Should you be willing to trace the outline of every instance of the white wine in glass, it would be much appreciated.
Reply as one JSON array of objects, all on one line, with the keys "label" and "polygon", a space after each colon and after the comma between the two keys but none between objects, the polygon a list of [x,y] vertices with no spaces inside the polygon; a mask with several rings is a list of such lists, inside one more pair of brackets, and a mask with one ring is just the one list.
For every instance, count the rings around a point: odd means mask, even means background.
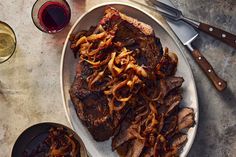
[{"label": "white wine in glass", "polygon": [[0,21],[0,63],[2,63],[9,59],[12,55],[14,52],[16,48],[16,38],[15,34],[13,30],[9,25],[4,22]]}]

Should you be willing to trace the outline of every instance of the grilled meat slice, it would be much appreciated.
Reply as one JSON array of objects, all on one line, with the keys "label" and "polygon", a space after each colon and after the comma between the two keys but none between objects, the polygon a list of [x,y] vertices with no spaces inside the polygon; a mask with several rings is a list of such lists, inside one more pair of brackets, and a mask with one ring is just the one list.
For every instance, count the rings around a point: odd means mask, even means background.
[{"label": "grilled meat slice", "polygon": [[169,76],[173,76],[175,73],[177,69],[178,58],[177,58],[176,54],[172,53],[169,53],[169,49],[167,48],[165,48],[164,53],[160,61],[157,65],[156,67],[156,71],[155,72],[158,78],[164,78]]},{"label": "grilled meat slice", "polygon": [[182,99],[182,98],[181,94],[176,94],[174,95],[170,95],[167,97],[166,97],[165,101],[165,105],[167,108],[166,112],[165,113],[166,116],[170,115],[173,111],[174,113],[175,107],[176,109],[179,105]]},{"label": "grilled meat slice", "polygon": [[[146,119],[146,117],[149,113],[150,112],[143,102],[142,98],[137,98],[133,103],[137,105],[137,106],[132,105],[134,106],[130,110],[125,118],[121,123],[119,132],[116,134],[112,140],[112,149],[118,149],[124,145],[131,145],[130,141],[133,141],[139,139],[138,143],[143,142],[144,145],[145,143],[145,142],[142,138],[139,133],[141,124],[145,123]],[[138,152],[134,152],[135,155]],[[130,152],[129,152],[129,153],[133,154]],[[139,154],[142,152],[138,153]]]},{"label": "grilled meat slice", "polygon": [[121,124],[120,129],[117,135],[116,134],[112,140],[112,149],[114,150],[116,149],[124,143],[130,140],[135,138],[135,136],[131,133],[133,128],[132,129],[131,124],[132,120],[129,118],[133,118],[132,116],[128,115],[127,115],[125,119]]},{"label": "grilled meat slice", "polygon": [[139,65],[144,65],[149,67],[153,69],[155,69],[157,64],[158,64],[163,54],[162,46],[159,38],[155,37],[155,34],[152,28],[148,25],[133,18],[127,16],[121,13],[115,9],[110,7],[105,11],[105,15],[104,17],[100,22],[100,24],[106,29],[104,30],[109,30],[114,27],[118,28],[117,29],[114,40],[113,41],[122,47],[128,43],[128,44],[127,48],[131,50],[135,50],[137,54],[136,59]]},{"label": "grilled meat slice", "polygon": [[179,153],[181,150],[181,149],[185,143],[186,143],[188,139],[187,140],[187,135],[182,133],[178,133],[180,134],[175,135],[175,138],[174,136],[171,142],[169,150],[163,154],[163,157],[179,157]]},{"label": "grilled meat slice", "polygon": [[173,140],[171,146],[173,148],[177,148],[179,150],[183,145],[183,144],[187,142],[187,135],[185,134],[181,133],[177,135],[176,135]]},{"label": "grilled meat slice", "polygon": [[152,28],[151,26],[126,15],[120,12],[114,8],[110,7],[109,7],[105,10],[105,14],[104,17],[100,20],[99,24],[103,25],[107,29],[111,28],[113,26],[122,21],[126,21],[132,25],[139,30],[139,32],[144,34],[145,35],[150,35],[154,33]]},{"label": "grilled meat slice", "polygon": [[141,157],[153,157],[154,156],[154,152],[153,147],[144,147],[143,151],[141,155]]},{"label": "grilled meat slice", "polygon": [[86,80],[87,76],[94,72],[90,69],[88,64],[84,62],[77,64],[77,71],[76,76],[69,92],[70,92],[71,99],[76,109],[77,113],[78,116],[83,123],[88,129],[92,135],[95,140],[99,141],[103,141],[108,139],[113,135],[115,130],[121,121],[124,116],[124,113],[119,113],[115,112],[111,115],[109,112],[108,103],[106,98],[103,92],[97,91],[90,91],[88,88]]},{"label": "grilled meat slice", "polygon": [[142,152],[143,149],[145,145],[145,141],[143,140],[137,139],[135,139],[130,142],[131,143],[128,151],[126,155],[126,157],[139,157]]},{"label": "grilled meat slice", "polygon": [[160,82],[160,91],[159,95],[157,99],[160,103],[163,103],[164,99],[171,91],[180,87],[181,87],[181,86],[184,81],[185,80],[181,77],[167,77],[169,78],[161,79]]},{"label": "grilled meat slice", "polygon": [[193,126],[194,124],[194,113],[193,109],[189,108],[185,107],[187,108],[183,108],[178,114],[178,130],[180,131],[184,129],[187,129]]},{"label": "grilled meat slice", "polygon": [[148,35],[143,34],[140,30],[130,23],[126,21],[122,21],[120,25],[118,25],[118,29],[116,35],[115,39],[114,37],[114,42],[119,43],[122,45],[124,45],[129,42],[129,44],[127,47],[128,49],[133,50],[136,52],[136,59],[139,65],[143,65],[152,69],[155,69],[157,64],[161,58],[162,54],[163,54],[162,49],[159,38],[155,37],[154,33],[151,34],[147,36]]}]

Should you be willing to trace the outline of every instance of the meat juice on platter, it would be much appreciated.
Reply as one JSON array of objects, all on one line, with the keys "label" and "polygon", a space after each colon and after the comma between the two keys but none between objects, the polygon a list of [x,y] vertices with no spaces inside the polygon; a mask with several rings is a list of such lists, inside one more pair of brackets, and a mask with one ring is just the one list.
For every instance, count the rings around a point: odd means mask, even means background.
[{"label": "meat juice on platter", "polygon": [[47,2],[41,7],[39,11],[38,16],[40,23],[44,28],[45,29],[50,32],[56,32],[61,30],[62,29],[69,23],[70,19],[70,12],[68,8],[64,5],[58,2],[49,2],[51,1]]}]

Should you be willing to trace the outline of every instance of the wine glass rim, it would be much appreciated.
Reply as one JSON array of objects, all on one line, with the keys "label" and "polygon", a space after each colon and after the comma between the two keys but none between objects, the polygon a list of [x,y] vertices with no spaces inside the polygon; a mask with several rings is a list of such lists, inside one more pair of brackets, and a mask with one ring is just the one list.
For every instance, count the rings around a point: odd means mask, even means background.
[{"label": "wine glass rim", "polygon": [[15,52],[16,50],[17,41],[16,34],[13,28],[8,24],[7,23],[0,20],[0,23],[4,25],[10,29],[14,37],[14,48],[9,56],[5,59],[1,61],[0,59],[0,64],[5,62],[10,59]]},{"label": "wine glass rim", "polygon": [[[36,0],[34,4],[33,5],[33,6],[31,10],[31,17],[34,24],[40,31],[46,33],[51,34],[55,34],[59,32],[60,32],[66,28],[64,27],[61,29],[57,31],[53,32],[49,32],[39,27],[36,23],[33,17],[33,13],[34,15],[33,11],[35,7],[35,6],[39,0]],[[65,0],[61,0],[64,1],[65,4],[69,10],[69,22],[71,18],[71,9],[68,2]],[[41,8],[45,3],[50,2],[57,1],[55,0],[47,0],[39,7]]]}]

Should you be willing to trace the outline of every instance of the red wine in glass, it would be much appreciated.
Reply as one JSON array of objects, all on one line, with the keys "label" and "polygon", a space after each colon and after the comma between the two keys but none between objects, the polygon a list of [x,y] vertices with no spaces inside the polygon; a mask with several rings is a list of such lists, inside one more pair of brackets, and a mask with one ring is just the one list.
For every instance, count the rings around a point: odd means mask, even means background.
[{"label": "red wine in glass", "polygon": [[[71,14],[70,8],[67,2],[63,0],[57,0],[51,1],[53,0],[48,1],[42,0],[38,0],[35,4],[32,11],[32,17],[35,24],[39,29],[45,32],[51,33],[55,33],[60,31],[68,24],[70,20]],[[37,16],[33,15],[36,14]],[[37,4],[37,8],[36,6]]]}]

